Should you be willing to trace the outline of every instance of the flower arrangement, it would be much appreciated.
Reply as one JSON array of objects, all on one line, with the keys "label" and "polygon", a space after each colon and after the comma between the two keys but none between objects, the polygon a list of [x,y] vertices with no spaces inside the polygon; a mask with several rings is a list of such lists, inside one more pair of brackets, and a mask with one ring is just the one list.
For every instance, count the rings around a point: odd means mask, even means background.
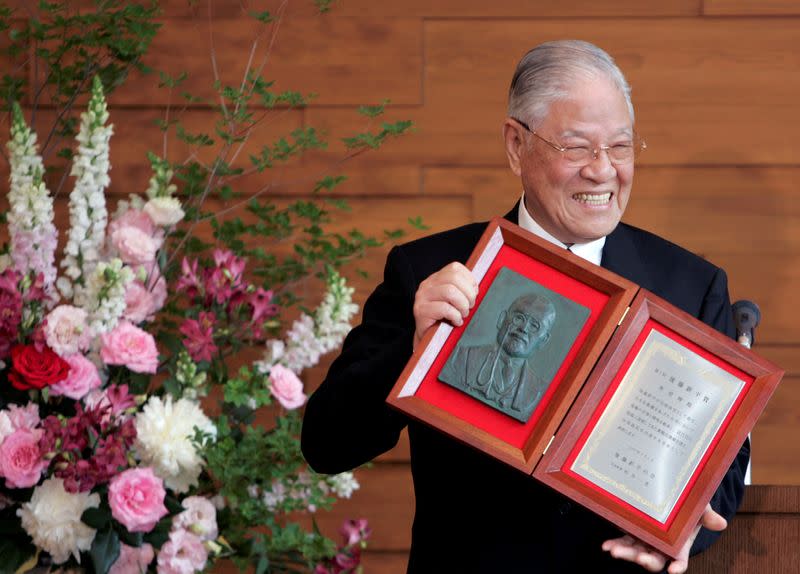
[{"label": "flower arrangement", "polygon": [[[146,198],[133,196],[108,217],[104,191],[109,182],[109,143],[112,132],[101,81],[95,78],[88,110],[82,115],[72,172],[77,181],[69,199],[70,227],[58,277],[56,262],[57,230],[36,139],[19,106],[14,106],[10,140],[9,245],[0,270],[0,357],[4,381],[0,389],[0,510],[3,568],[13,571],[25,564],[80,565],[101,574],[152,571],[168,574],[203,571],[218,557],[235,557],[241,565],[270,557],[273,572],[301,563],[320,572],[352,572],[369,531],[364,522],[346,524],[346,545],[338,550],[317,532],[302,532],[296,524],[281,525],[280,514],[328,507],[336,497],[349,497],[358,485],[351,473],[330,477],[318,476],[304,466],[297,442],[300,421],[297,411],[307,399],[297,374],[340,343],[357,308],[351,301],[352,289],[329,267],[327,296],[316,310],[295,320],[286,341],[268,337],[276,332],[278,308],[273,292],[246,280],[246,260],[225,249],[215,249],[211,260],[184,257],[173,287],[183,299],[168,306],[170,286],[158,257],[185,214],[162,163],[158,162]],[[265,357],[229,376],[224,358],[242,345],[268,344]],[[284,410],[273,430],[252,424],[254,411],[277,401]],[[201,400],[215,385],[222,388],[222,412],[210,416]],[[179,321],[156,320],[161,313],[171,314]],[[269,535],[252,532],[255,526],[267,526]]]},{"label": "flower arrangement", "polygon": [[[212,193],[232,201],[231,181],[246,172],[228,160],[256,122],[245,103],[257,98],[262,106],[305,104],[296,93],[274,94],[260,77],[249,70],[238,90],[220,86],[220,152],[210,164],[192,158],[174,162],[150,153],[152,176],[145,192],[107,206],[113,128],[100,76],[92,77],[90,99],[75,132],[75,145],[67,150],[74,184],[69,196],[69,226],[60,240],[45,165],[36,137],[19,105],[13,105],[9,142],[8,243],[0,256],[0,530],[0,572],[24,572],[36,567],[118,574],[148,572],[188,574],[210,568],[217,560],[228,559],[257,573],[313,571],[318,574],[356,572],[370,531],[365,519],[343,524],[344,543],[338,546],[314,528],[306,531],[292,517],[329,508],[337,498],[349,498],[359,485],[352,473],[318,476],[306,466],[299,451],[300,409],[307,398],[299,375],[340,344],[357,309],[338,265],[379,242],[354,231],[348,237],[323,231],[329,213],[315,201],[297,200],[281,210],[260,197],[267,189],[240,203],[256,223],[205,210],[204,202]],[[252,157],[249,172],[260,172],[303,151],[323,146],[313,128],[303,128]],[[316,309],[303,309],[282,337],[282,314],[298,301],[287,286],[314,273],[325,282],[325,294]],[[408,129],[406,121],[343,139],[354,156]],[[280,258],[247,240],[284,239],[302,232],[293,255]],[[61,14],[55,25],[115,25],[119,18],[82,16],[73,21]],[[154,15],[124,7],[131,29],[155,30],[136,20]],[[196,147],[208,146],[208,135],[176,130],[178,136]],[[325,176],[316,183],[314,193],[334,188],[344,176]],[[238,358],[244,350],[261,348],[260,357],[243,363]],[[196,231],[204,224],[212,226],[213,242],[207,243]],[[383,106],[367,106],[360,111],[371,119],[381,114]],[[110,65],[96,73],[120,74],[120,66]],[[43,4],[43,10],[61,10],[63,2]],[[85,55],[86,63],[76,69],[93,70],[94,60]],[[35,32],[46,36],[53,30],[40,23]],[[53,76],[59,86],[83,85]],[[74,103],[74,90],[63,99]]]}]

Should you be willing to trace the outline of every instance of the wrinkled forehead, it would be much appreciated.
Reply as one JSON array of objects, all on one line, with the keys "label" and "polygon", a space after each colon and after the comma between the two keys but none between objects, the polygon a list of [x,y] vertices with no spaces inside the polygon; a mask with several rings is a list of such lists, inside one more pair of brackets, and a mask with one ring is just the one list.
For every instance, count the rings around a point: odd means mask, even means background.
[{"label": "wrinkled forehead", "polygon": [[541,320],[548,319],[552,320],[555,313],[555,309],[550,301],[542,297],[533,296],[531,297],[523,297],[515,300],[509,308],[509,312],[520,312],[530,317],[535,317]]}]

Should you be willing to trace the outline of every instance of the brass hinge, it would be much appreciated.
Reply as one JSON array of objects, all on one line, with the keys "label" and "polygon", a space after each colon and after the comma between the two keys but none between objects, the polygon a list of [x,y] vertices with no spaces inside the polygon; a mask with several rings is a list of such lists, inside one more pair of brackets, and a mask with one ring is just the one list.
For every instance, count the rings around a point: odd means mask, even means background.
[{"label": "brass hinge", "polygon": [[619,327],[624,320],[630,310],[630,306],[627,306],[623,314],[618,323],[618,325]]}]

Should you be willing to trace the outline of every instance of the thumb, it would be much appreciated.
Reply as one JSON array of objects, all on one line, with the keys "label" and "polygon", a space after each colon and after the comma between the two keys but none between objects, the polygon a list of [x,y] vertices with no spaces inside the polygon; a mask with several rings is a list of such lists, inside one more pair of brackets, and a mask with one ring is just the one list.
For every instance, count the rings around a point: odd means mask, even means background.
[{"label": "thumb", "polygon": [[727,527],[727,523],[726,519],[712,509],[710,505],[708,505],[701,519],[701,525],[709,530],[718,531],[722,531]]}]

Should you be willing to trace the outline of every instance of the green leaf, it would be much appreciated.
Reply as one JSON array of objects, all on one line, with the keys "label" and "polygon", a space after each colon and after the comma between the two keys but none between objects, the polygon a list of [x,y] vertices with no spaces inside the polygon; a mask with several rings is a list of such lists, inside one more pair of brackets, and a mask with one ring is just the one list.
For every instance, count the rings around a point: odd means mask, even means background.
[{"label": "green leaf", "polygon": [[380,104],[376,105],[363,105],[358,108],[358,113],[367,117],[373,118],[379,116],[383,114],[385,110],[385,106],[391,102],[387,99]]},{"label": "green leaf", "polygon": [[273,21],[273,19],[269,11],[265,11],[259,12],[252,11],[248,14],[255,19],[263,23],[269,23]]},{"label": "green leaf", "polygon": [[156,548],[160,548],[169,538],[169,534],[172,523],[172,517],[168,515],[161,519],[151,531],[144,536],[144,542],[150,543],[152,545]]},{"label": "green leaf", "polygon": [[409,217],[408,222],[411,226],[421,230],[425,230],[429,229],[429,226],[425,225],[422,220],[421,215],[413,218]]},{"label": "green leaf", "polygon": [[19,567],[35,554],[36,550],[34,546],[28,541],[23,541],[18,538],[4,536],[0,541],[0,574],[14,574]]},{"label": "green leaf", "polygon": [[120,552],[120,541],[116,532],[110,528],[98,531],[93,542],[89,552],[95,572],[97,574],[106,574],[114,563],[118,559]]},{"label": "green leaf", "polygon": [[96,508],[92,507],[85,510],[81,516],[81,521],[92,528],[99,530],[105,529],[110,522],[111,518],[110,509],[101,507]]}]

